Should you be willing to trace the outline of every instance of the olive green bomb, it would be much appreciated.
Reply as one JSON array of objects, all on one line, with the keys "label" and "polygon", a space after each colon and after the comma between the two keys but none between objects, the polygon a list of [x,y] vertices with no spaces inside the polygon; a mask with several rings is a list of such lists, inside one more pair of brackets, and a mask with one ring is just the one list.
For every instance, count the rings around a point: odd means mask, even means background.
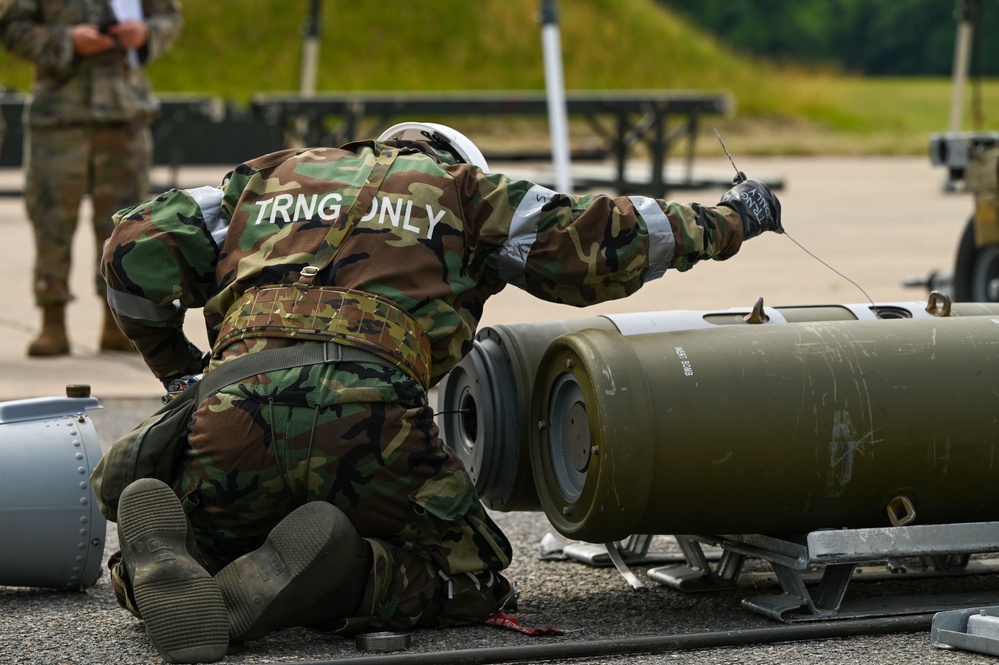
[{"label": "olive green bomb", "polygon": [[591,542],[611,542],[635,534],[792,534],[824,529],[999,520],[999,454],[999,315],[912,319],[814,322],[782,326],[738,326],[626,336],[608,330],[584,330],[561,336],[548,347],[537,369],[531,415],[531,461],[541,505],[554,527],[565,536]]}]

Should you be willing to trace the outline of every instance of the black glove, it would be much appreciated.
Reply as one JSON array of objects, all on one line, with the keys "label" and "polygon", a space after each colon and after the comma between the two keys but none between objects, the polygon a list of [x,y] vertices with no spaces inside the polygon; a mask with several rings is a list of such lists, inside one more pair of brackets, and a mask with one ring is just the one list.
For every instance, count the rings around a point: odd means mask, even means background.
[{"label": "black glove", "polygon": [[767,231],[783,233],[780,219],[781,215],[781,206],[779,200],[763,182],[755,179],[746,179],[739,182],[723,195],[719,205],[724,205],[733,209],[739,214],[743,222],[744,230],[744,240],[758,236]]},{"label": "black glove", "polygon": [[194,344],[189,342],[188,345],[192,355],[198,359],[195,364],[198,366],[198,370],[183,372],[159,379],[164,387],[168,392],[173,390],[172,384],[179,382],[182,384],[187,384],[190,377],[195,376],[199,379],[209,365],[211,358],[211,352],[203,352],[199,349]]}]

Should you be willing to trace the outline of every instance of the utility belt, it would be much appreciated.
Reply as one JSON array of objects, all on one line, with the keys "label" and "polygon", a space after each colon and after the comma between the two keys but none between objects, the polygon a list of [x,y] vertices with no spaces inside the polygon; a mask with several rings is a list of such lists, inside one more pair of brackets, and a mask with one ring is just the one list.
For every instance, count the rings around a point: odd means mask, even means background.
[{"label": "utility belt", "polygon": [[414,319],[385,298],[364,292],[328,287],[306,287],[302,285],[264,287],[247,291],[230,308],[223,321],[214,350],[216,355],[232,343],[240,340],[263,337],[283,338],[314,342],[325,342],[324,346],[333,350],[317,358],[316,362],[332,362],[346,360],[383,363],[398,368],[427,388],[430,382],[431,354],[429,337]]}]

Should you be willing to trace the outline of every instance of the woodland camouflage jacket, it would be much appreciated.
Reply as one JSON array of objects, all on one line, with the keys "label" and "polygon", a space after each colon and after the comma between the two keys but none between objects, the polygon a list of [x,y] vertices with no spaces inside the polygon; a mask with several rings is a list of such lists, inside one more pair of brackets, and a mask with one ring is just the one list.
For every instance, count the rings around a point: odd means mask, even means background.
[{"label": "woodland camouflage jacket", "polygon": [[[462,164],[446,164],[410,148],[403,148],[354,229],[347,235],[333,262],[317,276],[315,284],[378,294],[411,315],[430,338],[433,385],[468,352],[486,300],[511,283],[547,301],[584,306],[629,295],[670,268],[685,271],[704,258],[725,259],[737,253],[742,241],[742,221],[731,208],[680,204],[640,196],[562,195],[542,186]],[[222,186],[170,191],[115,216],[116,230],[104,249],[103,272],[110,288],[109,299],[120,323],[158,378],[201,370],[199,358],[181,330],[185,309],[203,307],[210,338],[214,340],[229,308],[248,289],[295,282],[326,236],[332,223],[348,209],[385,145],[366,140],[342,147],[281,151],[244,163],[227,175]]]}]

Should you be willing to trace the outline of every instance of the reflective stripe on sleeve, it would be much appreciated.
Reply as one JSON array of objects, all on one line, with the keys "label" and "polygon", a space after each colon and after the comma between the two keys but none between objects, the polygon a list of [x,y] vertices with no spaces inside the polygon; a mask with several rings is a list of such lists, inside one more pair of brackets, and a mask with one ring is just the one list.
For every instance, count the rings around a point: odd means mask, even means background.
[{"label": "reflective stripe on sleeve", "polygon": [[147,299],[131,294],[109,288],[107,292],[108,305],[116,312],[130,318],[156,322],[165,321],[175,317],[183,308],[176,302],[163,306],[158,305]]},{"label": "reflective stripe on sleeve", "polygon": [[669,267],[675,252],[675,237],[667,215],[665,214],[657,200],[649,197],[639,196],[629,196],[630,200],[638,212],[645,221],[650,238],[649,257],[649,271],[646,277],[646,281],[661,277]]},{"label": "reflective stripe on sleeve", "polygon": [[508,236],[502,247],[498,262],[500,278],[523,289],[526,284],[525,273],[527,257],[532,246],[537,237],[542,208],[557,192],[539,185],[534,185],[524,196],[514,213]]},{"label": "reflective stripe on sleeve", "polygon": [[223,190],[219,188],[210,186],[205,186],[186,190],[199,206],[207,228],[217,247],[221,247],[226,237],[229,226],[228,222],[222,214],[221,205],[223,198]]}]

